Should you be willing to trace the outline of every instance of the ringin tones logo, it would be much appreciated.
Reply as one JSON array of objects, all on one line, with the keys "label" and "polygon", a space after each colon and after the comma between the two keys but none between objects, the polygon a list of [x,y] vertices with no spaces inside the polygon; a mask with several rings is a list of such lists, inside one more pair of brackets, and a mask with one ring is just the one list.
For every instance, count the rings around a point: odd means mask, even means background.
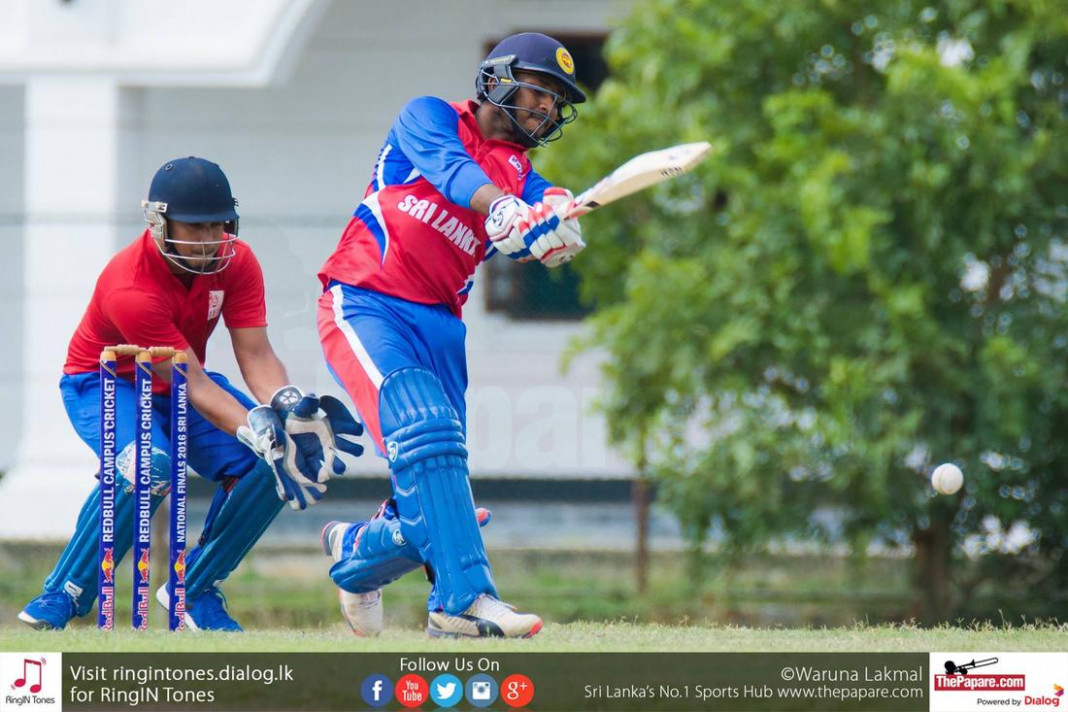
[{"label": "ringin tones logo", "polygon": [[62,709],[62,656],[58,653],[1,653],[0,659],[0,708],[7,710],[11,709],[28,710],[35,712],[45,712]]}]

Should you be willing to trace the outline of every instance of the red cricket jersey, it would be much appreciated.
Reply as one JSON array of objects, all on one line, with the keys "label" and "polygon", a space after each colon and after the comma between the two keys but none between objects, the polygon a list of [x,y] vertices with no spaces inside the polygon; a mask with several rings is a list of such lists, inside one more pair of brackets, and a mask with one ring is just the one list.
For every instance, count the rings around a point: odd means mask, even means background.
[{"label": "red cricket jersey", "polygon": [[[390,175],[388,152],[384,151],[362,202],[344,232],[335,251],[320,270],[319,277],[325,289],[332,279],[418,303],[447,305],[458,317],[472,284],[476,268],[484,260],[488,238],[484,226],[485,217],[475,211],[452,203],[424,177],[411,173],[408,164],[395,175]],[[509,142],[485,139],[478,127],[475,114],[478,104],[473,101],[452,103],[457,113],[457,131],[465,150],[493,183],[507,193],[521,197],[532,169],[524,147]]]},{"label": "red cricket jersey", "polygon": [[[239,240],[234,243],[235,254],[227,268],[216,274],[196,275],[188,288],[169,269],[147,229],[140,237],[113,257],[99,276],[90,302],[70,342],[63,372],[68,375],[98,370],[101,351],[106,347],[118,344],[136,344],[142,346],[168,346],[180,349],[192,348],[202,367],[205,361],[207,341],[222,316],[228,328],[266,327],[266,313],[263,275],[258,261],[247,244]],[[118,374],[127,380],[133,380],[134,362],[131,356],[119,360]],[[169,393],[169,385],[156,378],[154,392]]]}]

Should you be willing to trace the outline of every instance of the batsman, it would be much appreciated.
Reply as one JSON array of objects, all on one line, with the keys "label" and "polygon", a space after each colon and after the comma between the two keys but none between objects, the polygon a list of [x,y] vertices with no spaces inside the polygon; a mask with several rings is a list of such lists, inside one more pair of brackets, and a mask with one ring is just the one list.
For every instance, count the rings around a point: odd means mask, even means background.
[{"label": "batsman", "polygon": [[432,586],[428,601],[428,632],[431,636],[530,637],[541,631],[540,617],[518,611],[500,600],[479,529],[487,513],[474,507],[465,446],[467,373],[462,312],[478,264],[498,253],[556,268],[585,248],[578,221],[563,218],[574,199],[569,191],[553,186],[533,169],[526,150],[556,140],[577,114],[574,106],[587,98],[576,83],[573,59],[561,42],[540,33],[521,33],[502,40],[482,63],[475,81],[476,99],[452,103],[433,97],[415,98],[402,109],[377,156],[371,182],[333,253],[319,274],[325,292],[319,302],[319,332],[330,370],[352,398],[380,454],[389,460],[393,494],[369,521],[327,523],[322,535],[324,549],[334,562],[329,573],[340,590],[341,611],[357,635],[375,635],[382,629],[382,587],[409,571],[424,566]]},{"label": "batsman", "polygon": [[[219,484],[197,545],[186,558],[186,625],[193,630],[241,631],[228,612],[218,584],[229,576],[287,503],[297,511],[316,503],[326,490],[326,480],[346,470],[338,452],[361,455],[362,447],[350,439],[363,433],[362,427],[336,398],[306,394],[292,385],[267,336],[264,281],[260,266],[248,244],[238,238],[238,215],[228,179],[218,165],[199,157],[170,160],[156,172],[143,205],[148,229],[111,259],[98,279],[90,302],[69,344],[60,387],[66,411],[78,435],[100,457],[100,355],[103,348],[119,344],[171,347],[187,354],[189,369],[188,465],[198,475]],[[133,462],[136,394],[133,383],[134,361],[130,358],[118,361],[116,467],[121,477],[114,500],[116,561],[98,562],[100,488],[95,486],[82,508],[74,532],[39,595],[18,614],[19,619],[37,629],[63,629],[73,617],[87,615],[96,596],[98,565],[114,569],[131,546],[134,526]],[[153,366],[154,379],[152,431],[152,511],[160,505],[170,489],[169,410],[170,359],[157,359]],[[235,358],[254,401],[220,374],[204,370],[207,341],[222,318],[229,330]],[[157,600],[167,607],[167,586],[157,590]]]}]

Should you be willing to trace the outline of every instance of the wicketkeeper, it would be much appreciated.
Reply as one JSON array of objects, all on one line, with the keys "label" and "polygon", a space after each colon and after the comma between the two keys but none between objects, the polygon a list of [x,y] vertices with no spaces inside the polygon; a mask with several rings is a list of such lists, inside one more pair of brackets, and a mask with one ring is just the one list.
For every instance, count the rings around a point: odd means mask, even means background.
[{"label": "wicketkeeper", "polygon": [[434,636],[533,636],[543,627],[539,616],[517,612],[499,599],[481,536],[470,485],[465,441],[466,329],[460,318],[478,264],[498,252],[520,261],[538,260],[550,268],[565,263],[585,247],[578,221],[561,217],[573,199],[570,192],[553,186],[532,168],[526,149],[556,140],[586,97],[576,83],[572,57],[561,43],[543,34],[523,33],[504,39],[481,64],[476,80],[477,100],[452,103],[431,96],[414,99],[402,109],[378,155],[371,181],[338,246],[319,274],[325,290],[319,309],[320,337],[332,372],[352,398],[380,453],[388,459],[392,474],[392,496],[368,522],[330,523],[323,529],[323,547],[334,560],[330,575],[340,590],[342,612],[357,635],[374,635],[382,629],[381,587],[408,571],[424,566],[433,584],[428,603],[428,633]]},{"label": "wicketkeeper", "polygon": [[[238,239],[238,213],[228,180],[217,164],[192,156],[167,162],[154,176],[143,208],[149,225],[142,235],[112,258],[99,277],[91,301],[69,345],[60,388],[68,415],[79,436],[100,456],[100,353],[105,347],[120,344],[173,347],[188,354],[188,390],[192,407],[188,420],[188,465],[195,473],[220,485],[209,509],[199,541],[187,558],[187,624],[191,629],[241,631],[239,624],[228,615],[218,584],[229,576],[278,514],[285,502],[298,511],[316,503],[326,490],[326,480],[346,470],[338,451],[359,456],[363,448],[347,437],[362,435],[362,427],[337,399],[304,394],[292,384],[267,337],[263,275],[259,264],[248,244]],[[18,618],[37,629],[63,629],[71,618],[88,614],[97,592],[99,487],[95,487],[81,510],[74,533],[44,585],[44,592],[25,606]],[[115,505],[116,562],[131,548],[134,522],[133,470],[135,396],[132,357],[119,361],[117,388],[117,468],[120,478]],[[154,362],[152,505],[154,511],[169,492],[169,358]],[[218,373],[203,370],[206,344],[221,317],[230,332],[235,357],[253,400]],[[157,600],[167,606],[165,585],[157,591]]]}]

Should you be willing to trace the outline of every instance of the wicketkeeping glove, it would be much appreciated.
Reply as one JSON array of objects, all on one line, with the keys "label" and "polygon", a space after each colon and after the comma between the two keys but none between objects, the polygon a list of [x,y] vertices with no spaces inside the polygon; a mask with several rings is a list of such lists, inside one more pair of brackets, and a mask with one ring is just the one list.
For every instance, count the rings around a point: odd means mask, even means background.
[{"label": "wicketkeeping glove", "polygon": [[312,393],[304,394],[299,388],[289,385],[278,390],[271,399],[271,408],[277,413],[283,424],[285,432],[293,439],[299,449],[308,468],[303,474],[317,482],[324,482],[332,476],[345,474],[346,465],[338,455],[342,452],[359,457],[365,449],[349,438],[363,435],[363,425],[355,419],[341,401],[331,396],[319,397]]},{"label": "wicketkeeping glove", "polygon": [[310,479],[302,473],[309,469],[297,446],[285,431],[281,419],[270,406],[258,406],[248,412],[248,426],[240,426],[237,430],[237,438],[271,466],[276,479],[276,490],[280,498],[285,501],[295,510],[302,510],[317,503],[326,490],[326,485]]}]

